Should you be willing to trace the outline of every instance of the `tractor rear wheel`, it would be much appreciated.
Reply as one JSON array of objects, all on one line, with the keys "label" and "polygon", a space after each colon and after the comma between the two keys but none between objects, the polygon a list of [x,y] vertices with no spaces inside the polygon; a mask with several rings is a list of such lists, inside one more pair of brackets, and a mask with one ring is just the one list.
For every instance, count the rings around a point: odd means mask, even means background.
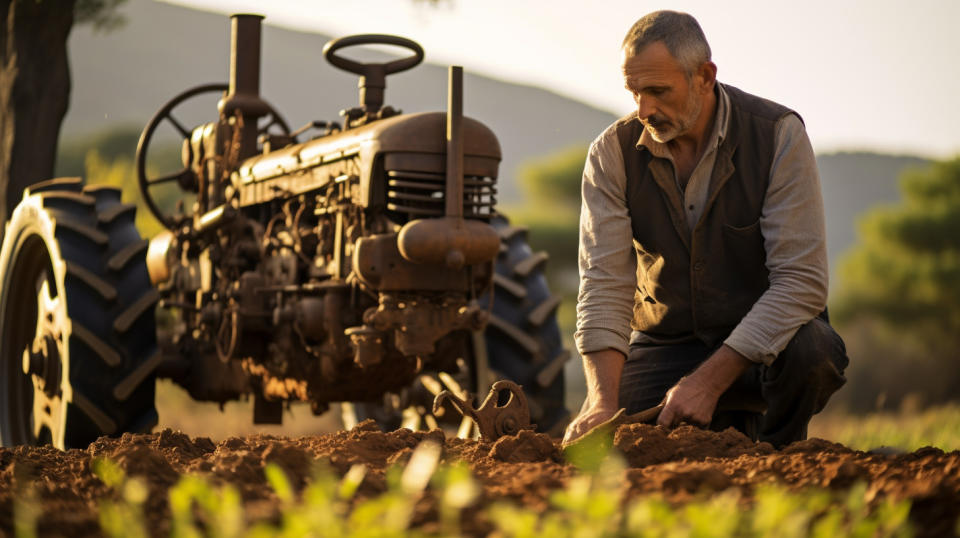
[{"label": "tractor rear wheel", "polygon": [[570,417],[564,403],[565,380],[564,367],[571,354],[563,345],[556,315],[561,299],[550,291],[543,271],[549,255],[545,252],[533,252],[527,242],[527,230],[522,227],[512,227],[504,216],[496,216],[491,223],[501,236],[501,249],[495,268],[492,314],[485,335],[487,362],[493,380],[508,379],[522,386],[531,412],[531,421],[537,425],[537,430],[560,436]]},{"label": "tractor rear wheel", "polygon": [[50,444],[62,449],[83,448],[101,435],[148,431],[158,422],[154,402],[154,371],[160,359],[156,343],[154,308],[158,297],[149,280],[145,262],[147,243],[134,228],[135,205],[121,203],[119,188],[86,186],[77,178],[61,178],[30,186],[6,226],[0,257],[0,413],[0,442],[3,446]]}]

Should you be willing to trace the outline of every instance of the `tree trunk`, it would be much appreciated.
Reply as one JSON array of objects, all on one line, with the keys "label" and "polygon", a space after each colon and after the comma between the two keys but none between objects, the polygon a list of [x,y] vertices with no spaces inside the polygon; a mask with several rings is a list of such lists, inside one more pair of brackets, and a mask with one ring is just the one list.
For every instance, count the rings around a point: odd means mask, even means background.
[{"label": "tree trunk", "polygon": [[70,78],[67,51],[67,42],[74,19],[75,0],[0,0],[0,213],[0,222],[5,222],[22,196],[23,189],[33,183],[51,178],[53,173],[60,126],[69,104]]}]

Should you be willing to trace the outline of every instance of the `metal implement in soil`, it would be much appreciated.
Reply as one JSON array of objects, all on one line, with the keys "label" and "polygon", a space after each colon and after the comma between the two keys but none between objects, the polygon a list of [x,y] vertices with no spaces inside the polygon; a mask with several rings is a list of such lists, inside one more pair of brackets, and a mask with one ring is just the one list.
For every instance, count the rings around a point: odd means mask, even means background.
[{"label": "metal implement in soil", "polygon": [[633,414],[627,414],[625,409],[620,409],[610,418],[593,427],[580,437],[564,445],[564,450],[576,451],[578,447],[586,446],[594,448],[601,452],[609,448],[614,430],[621,424],[638,423],[652,423],[656,421],[666,404],[662,402],[656,406]]},{"label": "metal implement in soil", "polygon": [[[446,111],[408,114],[384,104],[387,75],[415,67],[423,58],[423,48],[408,39],[379,35],[352,36],[328,42],[323,55],[332,65],[359,75],[359,105],[344,109],[338,121],[311,120],[294,130],[260,94],[261,16],[237,14],[231,18],[230,80],[188,89],[162,106],[143,130],[135,159],[142,202],[167,229],[148,242],[141,239],[133,225],[134,205],[120,203],[118,189],[84,187],[79,180],[61,180],[31,187],[8,225],[0,261],[0,328],[2,332],[0,438],[3,444],[40,443],[81,447],[99,435],[148,430],[155,422],[154,380],[161,375],[184,387],[195,400],[222,402],[251,396],[255,423],[280,423],[289,401],[306,401],[317,414],[336,402],[365,402],[360,406],[380,407],[386,419],[428,414],[433,395],[446,388],[461,394],[488,386],[493,379],[508,379],[527,387],[531,418],[544,429],[558,434],[568,417],[563,404],[563,367],[569,355],[561,346],[555,315],[559,300],[549,292],[542,271],[547,256],[531,252],[522,229],[510,226],[496,210],[500,142],[482,122],[463,116],[463,69],[451,66]],[[159,125],[171,125],[181,138],[181,164],[166,171],[149,159]],[[373,44],[404,47],[413,54],[387,63],[359,63],[343,55],[348,47]],[[219,95],[201,121],[189,122],[186,114],[200,110],[186,101]]]},{"label": "metal implement in soil", "polygon": [[[484,401],[478,408],[474,408],[470,402],[446,390],[437,394],[432,407],[434,414],[442,413],[442,406],[444,402],[449,402],[463,416],[469,416],[477,425],[481,438],[485,441],[491,442],[505,435],[514,435],[525,429],[534,429],[535,426],[530,423],[530,413],[526,398],[520,386],[510,381],[501,380],[494,383]],[[509,393],[505,402],[500,405],[501,395],[505,391]]]}]

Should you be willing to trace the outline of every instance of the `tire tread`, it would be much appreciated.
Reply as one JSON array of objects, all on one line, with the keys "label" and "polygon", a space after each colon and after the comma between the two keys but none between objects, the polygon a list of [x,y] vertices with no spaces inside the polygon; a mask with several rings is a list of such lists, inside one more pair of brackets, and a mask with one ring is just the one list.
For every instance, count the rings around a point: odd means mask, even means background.
[{"label": "tire tread", "polygon": [[73,404],[78,408],[94,422],[100,430],[109,435],[116,433],[118,427],[116,423],[105,411],[95,404],[80,392],[74,392],[73,397]]},{"label": "tire tread", "polygon": [[98,218],[99,223],[105,225],[110,225],[117,219],[123,216],[131,215],[135,215],[137,209],[135,204],[127,204],[122,203],[114,205],[105,211],[99,213]]},{"label": "tire tread", "polygon": [[114,302],[117,298],[117,292],[116,288],[105,280],[94,273],[76,263],[67,261],[66,266],[66,273],[67,277],[74,277],[88,287],[94,290],[107,302]]},{"label": "tire tread", "polygon": [[72,329],[72,335],[79,339],[83,344],[100,357],[103,362],[109,366],[114,367],[120,366],[122,362],[122,356],[115,350],[91,331],[78,321],[74,319]]},{"label": "tire tread", "polygon": [[513,268],[513,273],[516,277],[525,278],[529,277],[534,271],[542,271],[542,270],[549,258],[549,254],[544,251],[540,251],[517,263]]},{"label": "tire tread", "polygon": [[140,256],[148,250],[149,241],[144,238],[143,240],[129,244],[111,256],[107,263],[108,269],[115,272],[119,272],[125,269],[130,262],[140,260]]},{"label": "tire tread", "polygon": [[126,333],[137,320],[142,316],[159,301],[159,294],[156,290],[151,288],[148,292],[144,294],[119,315],[116,318],[113,325],[114,329],[117,333]]},{"label": "tire tread", "polygon": [[109,242],[109,236],[105,233],[85,224],[83,224],[72,218],[58,215],[55,224],[56,228],[63,228],[79,235],[85,238],[99,247],[107,246]]},{"label": "tire tread", "polygon": [[136,388],[147,379],[148,376],[153,373],[162,361],[163,357],[160,352],[157,352],[145,361],[141,363],[134,369],[114,387],[113,392],[114,397],[119,401],[123,401],[127,400]]},{"label": "tire tread", "polygon": [[556,313],[563,299],[558,295],[551,295],[549,298],[541,302],[527,314],[526,320],[532,327],[539,327],[544,324],[547,320]]},{"label": "tire tread", "polygon": [[30,194],[34,194],[42,192],[53,191],[71,191],[80,192],[84,181],[79,177],[62,177],[48,180],[33,184],[28,187]]}]

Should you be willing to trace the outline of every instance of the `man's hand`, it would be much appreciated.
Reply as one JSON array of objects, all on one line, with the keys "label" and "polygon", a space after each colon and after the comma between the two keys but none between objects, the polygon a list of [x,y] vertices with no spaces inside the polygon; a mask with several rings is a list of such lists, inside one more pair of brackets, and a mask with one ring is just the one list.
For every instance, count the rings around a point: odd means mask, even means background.
[{"label": "man's hand", "polygon": [[562,444],[566,445],[578,439],[594,427],[611,418],[620,409],[616,404],[610,405],[603,403],[592,403],[588,397],[584,402],[579,413],[571,423],[566,428]]},{"label": "man's hand", "polygon": [[752,363],[732,348],[723,345],[691,374],[683,378],[666,393],[665,406],[658,419],[657,424],[668,427],[673,427],[683,421],[702,426],[708,426],[712,419],[719,398]]},{"label": "man's hand", "polygon": [[706,383],[695,373],[683,378],[667,392],[665,399],[665,405],[658,418],[657,424],[671,428],[682,422],[686,422],[701,426],[707,426],[711,422],[719,396],[710,385]]},{"label": "man's hand", "polygon": [[623,354],[613,349],[607,349],[602,351],[584,354],[583,359],[584,370],[587,387],[587,395],[579,414],[570,424],[566,430],[563,443],[567,444],[579,438],[593,427],[610,418],[619,410],[619,384],[625,358]]}]

